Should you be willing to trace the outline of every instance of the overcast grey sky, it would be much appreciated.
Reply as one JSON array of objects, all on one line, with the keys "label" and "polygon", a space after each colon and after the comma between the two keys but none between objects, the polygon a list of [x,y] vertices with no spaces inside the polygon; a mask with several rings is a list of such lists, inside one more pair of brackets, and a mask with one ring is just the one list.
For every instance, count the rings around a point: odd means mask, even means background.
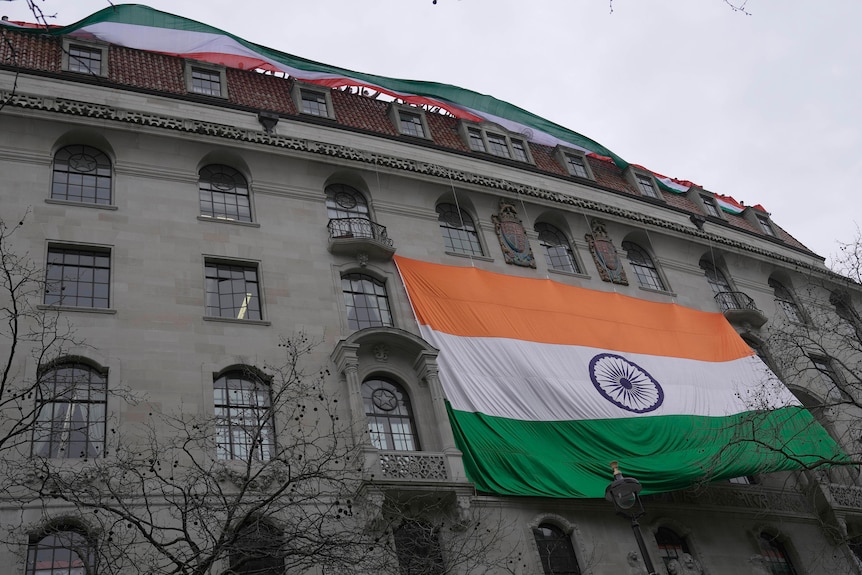
[{"label": "overcast grey sky", "polygon": [[[501,98],[592,138],[626,159],[668,176],[691,180],[712,191],[729,195],[748,204],[761,204],[772,214],[773,220],[815,251],[828,258],[839,250],[836,241],[851,241],[862,218],[862,38],[862,3],[857,0],[748,0],[749,16],[733,12],[720,0],[614,0],[611,14],[607,0],[439,0],[436,6],[429,0],[244,0],[148,0],[148,6],[201,21],[278,50],[333,65],[386,76],[449,83]],[[45,14],[56,14],[53,24],[70,24],[108,5],[107,0],[41,0]],[[33,20],[24,0],[0,0],[0,12],[15,20]]]}]

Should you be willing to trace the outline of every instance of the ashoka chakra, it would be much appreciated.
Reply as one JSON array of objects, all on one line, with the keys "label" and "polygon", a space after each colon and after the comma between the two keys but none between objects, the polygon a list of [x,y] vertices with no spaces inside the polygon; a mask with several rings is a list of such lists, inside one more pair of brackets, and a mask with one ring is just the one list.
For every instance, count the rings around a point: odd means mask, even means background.
[{"label": "ashoka chakra", "polygon": [[657,381],[640,366],[618,355],[610,354],[598,354],[590,361],[589,370],[590,377],[595,387],[604,398],[621,408],[636,413],[646,413],[654,410],[662,404],[664,397],[663,390]]}]

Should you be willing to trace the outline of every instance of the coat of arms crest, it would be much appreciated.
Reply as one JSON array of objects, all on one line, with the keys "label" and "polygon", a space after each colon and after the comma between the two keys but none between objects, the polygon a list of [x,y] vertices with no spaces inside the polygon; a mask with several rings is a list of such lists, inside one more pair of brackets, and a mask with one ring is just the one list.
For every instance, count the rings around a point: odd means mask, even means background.
[{"label": "coat of arms crest", "polygon": [[628,285],[627,278],[617,251],[611,239],[608,237],[604,223],[594,218],[591,222],[592,234],[586,234],[585,238],[588,244],[600,276],[603,281],[624,285]]},{"label": "coat of arms crest", "polygon": [[495,229],[503,252],[505,261],[510,264],[535,268],[536,264],[524,227],[518,217],[514,204],[509,200],[501,199],[498,214],[491,215],[495,225]]}]

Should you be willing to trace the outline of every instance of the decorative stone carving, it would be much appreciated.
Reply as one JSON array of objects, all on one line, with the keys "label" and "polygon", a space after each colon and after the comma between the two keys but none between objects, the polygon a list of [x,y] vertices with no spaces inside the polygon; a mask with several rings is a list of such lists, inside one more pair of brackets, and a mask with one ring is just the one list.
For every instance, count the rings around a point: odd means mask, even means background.
[{"label": "decorative stone carving", "polygon": [[357,150],[346,146],[321,143],[303,139],[267,134],[262,130],[244,130],[236,127],[127,110],[107,106],[0,90],[0,98],[7,106],[98,118],[188,132],[204,134],[304,152],[326,155],[374,164],[379,167],[407,171],[439,178],[454,182],[463,182],[575,207],[585,211],[605,213],[645,225],[668,229],[681,234],[707,239],[716,244],[725,245],[780,261],[802,269],[820,272],[819,268],[806,261],[798,260],[757,247],[751,244],[698,230],[685,225],[606,204],[505,180],[452,169],[444,166]]},{"label": "decorative stone carving", "polygon": [[589,244],[589,248],[600,276],[603,281],[624,285],[629,285],[620,258],[612,240],[608,237],[604,223],[597,219],[591,219],[592,234],[585,234],[585,238]]},{"label": "decorative stone carving", "polygon": [[386,499],[385,494],[379,490],[370,490],[365,493],[364,500],[363,510],[365,517],[365,522],[368,527],[373,530],[378,530],[383,528],[386,524],[384,516],[384,506]]},{"label": "decorative stone carving", "polygon": [[378,343],[373,347],[372,351],[375,358],[378,362],[387,362],[389,357],[389,349],[386,345],[382,343]]},{"label": "decorative stone carving", "polygon": [[751,566],[750,571],[751,575],[770,575],[771,573],[770,569],[767,567],[765,558],[761,555],[757,554],[750,557],[748,561]]},{"label": "decorative stone carving", "polygon": [[536,265],[524,226],[519,218],[514,204],[509,200],[501,199],[498,214],[491,215],[495,225],[495,229],[506,263],[527,267],[536,268]]},{"label": "decorative stone carving", "polygon": [[413,480],[448,480],[448,474],[445,455],[433,453],[398,451],[380,451],[380,462],[383,478],[390,479]]},{"label": "decorative stone carving", "polygon": [[630,551],[627,555],[627,562],[629,566],[629,570],[628,571],[630,575],[642,575],[646,574],[646,570],[641,562],[638,552],[634,551]]},{"label": "decorative stone carving", "polygon": [[361,252],[357,254],[357,260],[358,262],[360,267],[367,267],[368,262],[369,258],[368,254],[364,252]]},{"label": "decorative stone carving", "polygon": [[471,506],[472,498],[468,495],[458,495],[456,499],[455,514],[456,514],[455,521],[452,528],[457,531],[463,531],[467,529],[472,521]]},{"label": "decorative stone carving", "polygon": [[862,510],[862,488],[854,486],[850,486],[831,483],[828,487],[834,501],[837,506]]},{"label": "decorative stone carving", "polygon": [[669,575],[703,575],[703,569],[699,561],[695,559],[688,553],[683,553],[680,559],[673,559],[668,562],[667,568]]}]

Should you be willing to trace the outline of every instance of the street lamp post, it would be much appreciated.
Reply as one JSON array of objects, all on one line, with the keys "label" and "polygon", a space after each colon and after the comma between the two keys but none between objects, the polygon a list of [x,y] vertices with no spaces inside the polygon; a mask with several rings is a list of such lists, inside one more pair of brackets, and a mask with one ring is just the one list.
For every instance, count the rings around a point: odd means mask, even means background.
[{"label": "street lamp post", "polygon": [[618,514],[631,520],[632,529],[645,565],[649,575],[657,575],[645,544],[638,519],[646,513],[639,496],[642,486],[637,479],[623,476],[619,469],[618,464],[615,460],[611,465],[613,472],[614,480],[606,489],[605,498],[613,503]]}]

